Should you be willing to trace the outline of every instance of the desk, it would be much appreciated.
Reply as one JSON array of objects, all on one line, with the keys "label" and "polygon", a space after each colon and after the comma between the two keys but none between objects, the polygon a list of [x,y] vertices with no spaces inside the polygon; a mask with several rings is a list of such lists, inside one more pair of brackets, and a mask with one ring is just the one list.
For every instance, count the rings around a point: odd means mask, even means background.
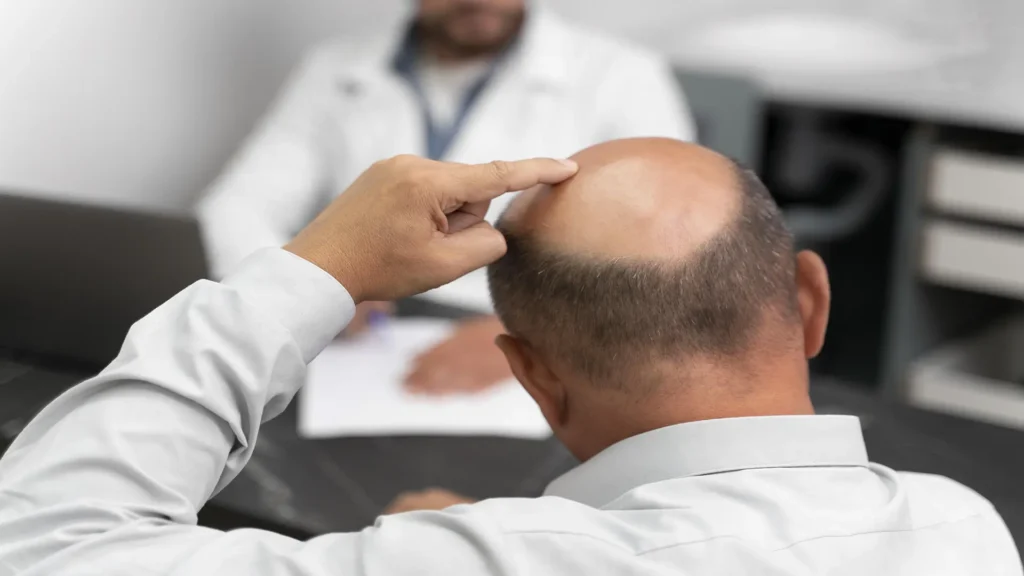
[{"label": "desk", "polygon": [[[356,531],[370,524],[399,492],[440,486],[476,498],[507,496],[537,497],[550,480],[571,468],[576,461],[554,438],[544,442],[494,437],[387,437],[304,440],[297,435],[297,405],[295,401],[280,417],[263,425],[253,456],[242,475],[215,498],[201,519],[225,528],[241,525],[267,527],[302,537],[333,531]],[[424,316],[457,319],[475,315],[467,311],[417,298],[398,302],[399,316]]]},{"label": "desk", "polygon": [[370,524],[399,492],[438,486],[477,498],[508,496],[532,497],[541,494],[548,482],[573,466],[576,461],[556,440],[540,441],[477,437],[390,437],[307,440],[299,438],[296,432],[296,411],[293,404],[282,416],[263,426],[253,457],[240,477],[214,499],[202,520],[224,528],[241,525],[277,528],[303,537],[334,531],[356,531]]}]

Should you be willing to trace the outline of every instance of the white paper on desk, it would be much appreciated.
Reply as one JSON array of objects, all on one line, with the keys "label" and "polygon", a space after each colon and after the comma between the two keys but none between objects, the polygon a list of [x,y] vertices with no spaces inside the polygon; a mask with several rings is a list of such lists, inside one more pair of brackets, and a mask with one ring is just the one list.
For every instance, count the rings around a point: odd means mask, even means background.
[{"label": "white paper on desk", "polygon": [[428,319],[394,319],[384,326],[352,339],[334,341],[310,364],[307,382],[299,397],[299,433],[305,437],[315,438],[347,436],[414,435],[489,435],[528,438],[547,438],[551,431],[535,403],[516,381],[510,380],[480,393],[434,397],[410,394],[404,391],[403,382],[414,358],[446,337],[454,327],[447,321]]}]

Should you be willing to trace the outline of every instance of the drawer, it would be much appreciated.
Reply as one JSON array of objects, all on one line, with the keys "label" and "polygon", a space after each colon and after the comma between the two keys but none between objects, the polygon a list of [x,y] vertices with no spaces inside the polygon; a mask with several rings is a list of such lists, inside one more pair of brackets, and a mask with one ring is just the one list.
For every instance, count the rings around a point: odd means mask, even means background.
[{"label": "drawer", "polygon": [[1011,224],[1024,225],[1024,158],[1005,157],[945,149],[936,152],[932,160],[932,171],[928,193],[929,204],[943,212]]},{"label": "drawer", "polygon": [[907,380],[908,402],[917,407],[966,417],[1014,428],[1024,429],[1024,338],[1024,317],[1015,316],[975,335],[946,345],[923,356],[911,364]]},{"label": "drawer", "polygon": [[920,272],[925,278],[936,283],[992,294],[1024,299],[1024,233],[976,225],[964,224],[932,219],[923,228],[921,241]]}]

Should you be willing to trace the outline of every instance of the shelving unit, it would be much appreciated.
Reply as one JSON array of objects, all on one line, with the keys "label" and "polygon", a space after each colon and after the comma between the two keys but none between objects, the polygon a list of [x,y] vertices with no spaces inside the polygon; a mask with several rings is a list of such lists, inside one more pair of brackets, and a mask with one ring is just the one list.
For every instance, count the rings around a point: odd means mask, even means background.
[{"label": "shelving unit", "polygon": [[897,226],[897,241],[892,278],[884,373],[885,392],[916,406],[1024,429],[1024,153],[1024,143],[1016,136],[923,125],[915,128],[908,140],[905,157],[903,191]]}]

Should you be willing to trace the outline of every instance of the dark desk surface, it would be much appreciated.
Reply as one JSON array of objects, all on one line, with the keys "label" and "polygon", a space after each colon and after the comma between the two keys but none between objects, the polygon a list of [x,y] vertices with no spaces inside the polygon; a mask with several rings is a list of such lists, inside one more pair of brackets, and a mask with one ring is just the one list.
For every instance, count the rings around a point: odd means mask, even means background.
[{"label": "dark desk surface", "polygon": [[[399,491],[439,485],[478,498],[501,496],[533,496],[541,493],[546,483],[573,465],[573,459],[554,439],[545,442],[491,438],[418,437],[305,440],[297,436],[293,408],[263,427],[252,459],[239,477],[211,502],[200,516],[204,523],[222,528],[245,526],[269,528],[302,538],[330,531],[358,530],[370,523]],[[811,390],[820,413],[851,413],[861,418],[871,459],[895,469],[942,474],[968,485],[992,501],[1019,542],[1024,541],[1024,441],[1022,432],[887,403],[856,388],[818,380]],[[35,411],[78,378],[67,373],[39,370],[18,374],[22,369],[0,366],[0,436],[9,440]]]},{"label": "dark desk surface", "polygon": [[[290,408],[286,413],[263,427],[253,457],[240,476],[213,500],[214,509],[206,512],[211,524],[244,524],[285,528],[287,532],[309,535],[332,531],[358,530],[370,524],[399,492],[438,486],[477,498],[539,495],[550,480],[575,465],[572,456],[555,440],[539,441],[489,437],[390,437],[305,440],[296,436],[295,410]],[[225,521],[220,520],[225,512],[232,515]]]}]

